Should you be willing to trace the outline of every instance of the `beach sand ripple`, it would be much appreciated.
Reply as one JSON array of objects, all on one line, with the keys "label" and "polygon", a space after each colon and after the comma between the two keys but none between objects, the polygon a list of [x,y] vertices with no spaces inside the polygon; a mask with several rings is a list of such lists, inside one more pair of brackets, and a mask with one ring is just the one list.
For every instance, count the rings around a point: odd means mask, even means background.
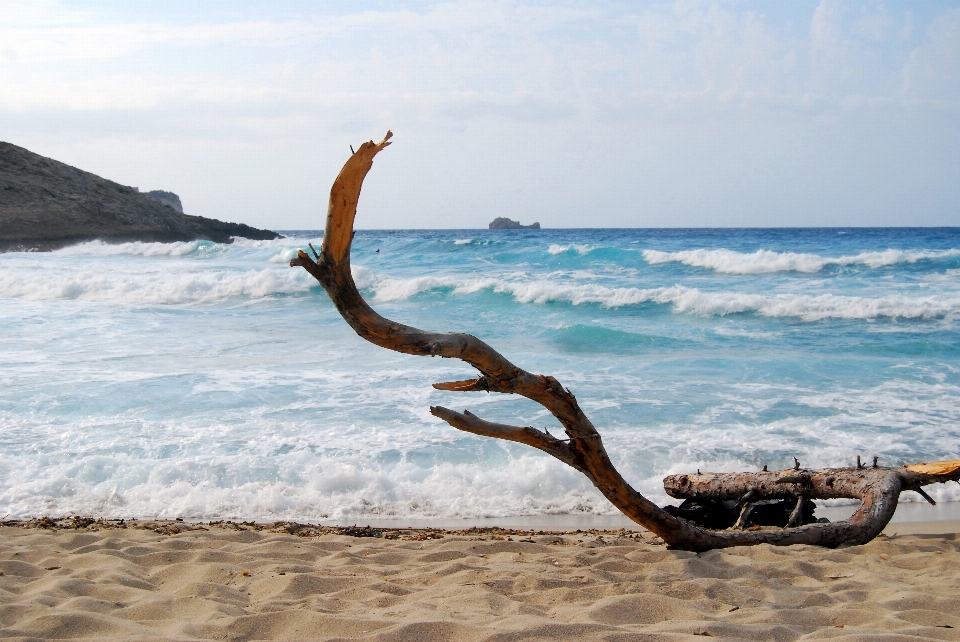
[{"label": "beach sand ripple", "polygon": [[332,640],[505,642],[560,639],[629,642],[714,638],[734,640],[960,640],[960,540],[955,534],[884,536],[867,545],[834,550],[804,546],[739,548],[698,554],[667,550],[656,537],[626,531],[554,534],[509,532],[401,533],[398,539],[286,532],[233,524],[194,526],[128,523],[122,528],[89,525],[78,530],[0,526],[0,637],[5,639],[216,640]]}]

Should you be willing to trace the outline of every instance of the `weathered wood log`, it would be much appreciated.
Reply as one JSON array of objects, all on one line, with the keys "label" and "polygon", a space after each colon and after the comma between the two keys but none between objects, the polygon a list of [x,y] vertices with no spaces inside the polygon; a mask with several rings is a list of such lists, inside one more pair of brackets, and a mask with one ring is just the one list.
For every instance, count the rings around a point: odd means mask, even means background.
[{"label": "weathered wood log", "polygon": [[350,268],[350,247],[362,183],[376,155],[390,143],[391,131],[380,143],[366,142],[349,158],[332,186],[322,248],[315,260],[301,250],[289,265],[303,267],[319,281],[342,316],[359,336],[379,346],[407,354],[461,359],[481,373],[474,379],[434,384],[435,389],[455,392],[484,391],[521,395],[542,405],[561,423],[568,438],[564,441],[538,429],[488,422],[467,411],[460,413],[441,406],[431,407],[431,413],[458,429],[474,434],[522,443],[541,450],[584,474],[600,492],[629,518],[660,536],[672,548],[699,550],[753,544],[813,544],[829,546],[867,542],[881,532],[892,515],[901,491],[940,481],[960,479],[960,467],[924,470],[881,468],[857,468],[816,471],[801,470],[774,472],[669,476],[665,481],[667,492],[676,497],[702,497],[741,500],[745,509],[754,501],[790,497],[798,499],[798,515],[806,498],[848,497],[861,499],[863,504],[854,516],[842,522],[776,529],[712,531],[668,513],[633,489],[621,476],[605,451],[600,434],[581,410],[574,395],[551,376],[533,374],[519,368],[481,340],[469,334],[429,332],[386,319],[371,308],[358,292]]}]

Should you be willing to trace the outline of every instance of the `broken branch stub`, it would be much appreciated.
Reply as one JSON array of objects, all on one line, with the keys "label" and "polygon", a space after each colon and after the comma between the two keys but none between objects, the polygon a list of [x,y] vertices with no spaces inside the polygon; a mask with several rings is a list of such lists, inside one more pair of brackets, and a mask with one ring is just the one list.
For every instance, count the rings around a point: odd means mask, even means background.
[{"label": "broken branch stub", "polygon": [[469,334],[429,332],[386,319],[370,307],[357,290],[350,268],[350,247],[362,183],[376,155],[387,146],[392,135],[390,131],[380,143],[366,142],[349,158],[332,186],[322,247],[317,262],[301,250],[289,265],[303,267],[318,280],[342,316],[359,336],[379,346],[407,354],[462,359],[481,373],[477,379],[434,384],[435,389],[454,392],[483,391],[517,394],[539,403],[561,422],[568,439],[563,441],[539,429],[488,422],[467,411],[460,413],[441,406],[431,407],[431,413],[458,429],[472,434],[522,443],[541,450],[584,474],[623,514],[663,538],[668,545],[678,549],[697,550],[756,544],[816,544],[826,546],[867,542],[880,533],[894,512],[900,492],[937,481],[960,480],[960,461],[955,468],[918,471],[889,468],[834,469],[825,471],[802,470],[718,475],[708,473],[667,477],[665,490],[674,497],[741,500],[745,510],[751,502],[790,497],[797,501],[795,521],[807,499],[835,497],[861,498],[863,505],[850,519],[841,522],[759,530],[711,530],[666,512],[631,487],[621,476],[605,451],[601,436],[580,408],[574,395],[551,376],[533,374],[519,368],[481,340]]}]

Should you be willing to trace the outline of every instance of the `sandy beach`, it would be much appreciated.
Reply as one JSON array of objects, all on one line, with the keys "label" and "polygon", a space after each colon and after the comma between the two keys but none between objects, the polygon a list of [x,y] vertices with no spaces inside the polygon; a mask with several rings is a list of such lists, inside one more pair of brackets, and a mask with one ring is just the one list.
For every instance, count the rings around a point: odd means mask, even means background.
[{"label": "sandy beach", "polygon": [[383,530],[226,523],[35,521],[0,526],[0,622],[4,639],[218,640],[500,640],[678,640],[707,636],[732,640],[864,639],[879,640],[960,640],[960,522],[900,523],[869,545],[833,550],[804,546],[778,548],[765,545],[696,554],[669,550],[649,532],[623,530],[555,533],[515,530]]}]

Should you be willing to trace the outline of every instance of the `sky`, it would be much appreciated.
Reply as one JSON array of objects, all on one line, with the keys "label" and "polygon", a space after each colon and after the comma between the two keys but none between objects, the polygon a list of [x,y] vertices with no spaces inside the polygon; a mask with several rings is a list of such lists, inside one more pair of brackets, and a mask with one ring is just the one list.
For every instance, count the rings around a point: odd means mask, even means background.
[{"label": "sky", "polygon": [[678,2],[96,2],[72,3],[0,1],[0,139],[141,190],[162,189],[179,193],[187,213],[282,230],[322,228],[330,186],[353,146],[394,131],[394,144],[378,156],[361,198],[357,228],[479,228],[500,215],[549,227],[960,226],[960,1]]}]

